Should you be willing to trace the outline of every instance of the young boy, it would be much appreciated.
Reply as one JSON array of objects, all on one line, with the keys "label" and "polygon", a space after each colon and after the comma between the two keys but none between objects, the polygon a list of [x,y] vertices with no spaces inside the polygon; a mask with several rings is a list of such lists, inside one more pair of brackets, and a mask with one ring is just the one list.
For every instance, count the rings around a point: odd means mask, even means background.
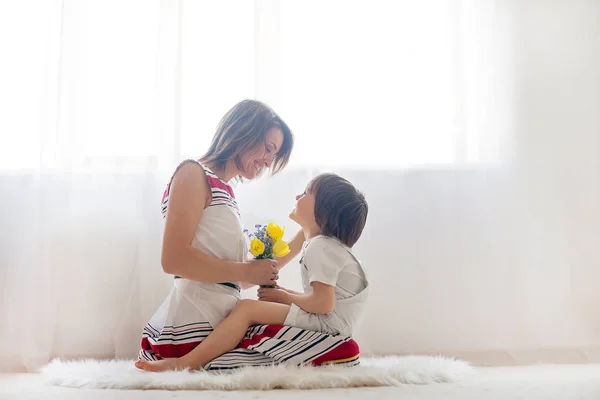
[{"label": "young boy", "polygon": [[366,222],[368,206],[364,196],[349,181],[334,174],[322,174],[313,179],[302,194],[296,196],[297,204],[289,216],[303,228],[306,240],[301,261],[304,294],[278,287],[274,289],[258,289],[259,301],[246,299],[239,302],[225,320],[191,352],[180,358],[172,358],[155,361],[137,360],[136,367],[149,371],[161,371],[179,369],[199,369],[215,358],[235,348],[244,337],[250,325],[281,324],[309,330],[351,336],[355,325],[362,315],[368,292],[368,282],[362,266],[350,250],[360,237]]}]

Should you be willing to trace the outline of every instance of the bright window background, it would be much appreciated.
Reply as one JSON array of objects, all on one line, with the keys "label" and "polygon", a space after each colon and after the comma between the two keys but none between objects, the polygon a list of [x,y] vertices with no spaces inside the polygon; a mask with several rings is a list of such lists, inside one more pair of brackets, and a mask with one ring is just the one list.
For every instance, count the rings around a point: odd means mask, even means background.
[{"label": "bright window background", "polygon": [[342,166],[357,168],[398,168],[435,164],[439,165],[495,162],[501,155],[502,147],[497,139],[502,137],[511,121],[498,73],[504,64],[498,61],[507,49],[499,46],[497,34],[491,35],[492,28],[498,24],[497,12],[491,6],[465,1],[340,1],[232,1],[210,3],[186,1],[183,8],[182,153],[201,154],[208,144],[220,117],[239,99],[250,97],[267,102],[287,121],[297,138],[291,165]]},{"label": "bright window background", "polygon": [[[227,0],[216,2],[184,0],[174,2],[133,0],[65,3],[58,1],[4,3],[9,18],[0,16],[0,51],[6,61],[0,67],[0,105],[4,111],[0,124],[4,145],[0,149],[0,169],[59,168],[105,171],[147,168],[148,162],[169,167],[183,156],[200,156],[205,150],[223,113],[243,98],[255,98],[270,104],[290,125],[297,138],[291,165],[342,166],[361,168],[403,168],[412,166],[495,162],[502,157],[502,141],[510,127],[510,107],[507,68],[509,49],[506,38],[499,37],[501,19],[492,2],[457,1],[317,1]],[[18,47],[9,37],[19,35]],[[40,6],[32,13],[30,3]]]}]

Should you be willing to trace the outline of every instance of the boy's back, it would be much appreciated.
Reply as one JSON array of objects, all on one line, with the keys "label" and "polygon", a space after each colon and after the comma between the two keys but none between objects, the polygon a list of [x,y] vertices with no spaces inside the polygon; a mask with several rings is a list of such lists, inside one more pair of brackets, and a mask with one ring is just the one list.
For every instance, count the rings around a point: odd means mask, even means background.
[{"label": "boy's back", "polygon": [[303,328],[317,330],[334,334],[339,333],[345,336],[352,336],[355,325],[362,315],[368,294],[368,281],[361,264],[353,254],[351,249],[334,238],[323,236],[317,236],[306,242],[300,262],[304,293],[312,292],[311,283],[316,281],[335,287],[336,304],[333,312],[326,314],[315,314],[307,313],[293,304],[285,324]]}]

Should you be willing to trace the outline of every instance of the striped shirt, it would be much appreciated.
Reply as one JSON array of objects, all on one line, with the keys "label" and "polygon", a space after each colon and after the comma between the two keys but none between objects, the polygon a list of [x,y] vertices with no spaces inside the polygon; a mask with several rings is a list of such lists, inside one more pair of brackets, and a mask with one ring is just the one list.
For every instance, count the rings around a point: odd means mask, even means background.
[{"label": "striped shirt", "polygon": [[[196,163],[202,167],[205,173],[211,192],[211,201],[208,207],[226,206],[232,208],[239,217],[240,213],[238,205],[237,204],[233,190],[230,185],[221,179],[209,168],[196,160],[186,160],[177,167],[176,172],[187,162],[192,162]],[[172,177],[164,192],[161,203],[161,213],[164,219],[167,213]]]}]

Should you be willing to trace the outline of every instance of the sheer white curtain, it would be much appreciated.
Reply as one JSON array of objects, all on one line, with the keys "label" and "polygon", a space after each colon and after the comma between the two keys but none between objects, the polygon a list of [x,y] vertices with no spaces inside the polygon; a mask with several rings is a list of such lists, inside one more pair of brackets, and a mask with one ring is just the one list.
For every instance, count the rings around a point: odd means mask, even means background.
[{"label": "sheer white curtain", "polygon": [[[172,281],[159,267],[161,220],[157,206],[172,169],[184,157],[201,155],[223,113],[241,98],[256,98],[271,104],[297,133],[291,166],[281,175],[236,188],[247,225],[272,219],[287,225],[289,235],[296,227],[285,220],[295,195],[319,170],[342,172],[365,191],[371,207],[365,234],[355,249],[368,268],[374,290],[358,338],[364,353],[437,352],[490,362],[592,359],[600,346],[599,273],[600,127],[600,42],[597,33],[598,2],[458,0],[398,1],[239,1],[201,2],[188,0],[64,1],[0,1],[0,190],[0,319],[4,324],[0,349],[0,370],[34,370],[55,357],[134,357],[142,326],[168,291]],[[299,288],[298,272],[293,265],[284,271],[281,284]]]},{"label": "sheer white curtain", "polygon": [[2,117],[0,123],[3,144],[0,148],[0,170],[2,194],[1,241],[0,315],[4,323],[0,352],[6,355],[0,362],[0,369],[34,369],[56,356],[120,356],[131,354],[140,322],[155,305],[170,283],[158,266],[160,221],[156,214],[159,194],[171,167],[180,157],[181,137],[179,104],[181,82],[180,3],[165,1],[32,1],[0,3],[0,76]]}]

